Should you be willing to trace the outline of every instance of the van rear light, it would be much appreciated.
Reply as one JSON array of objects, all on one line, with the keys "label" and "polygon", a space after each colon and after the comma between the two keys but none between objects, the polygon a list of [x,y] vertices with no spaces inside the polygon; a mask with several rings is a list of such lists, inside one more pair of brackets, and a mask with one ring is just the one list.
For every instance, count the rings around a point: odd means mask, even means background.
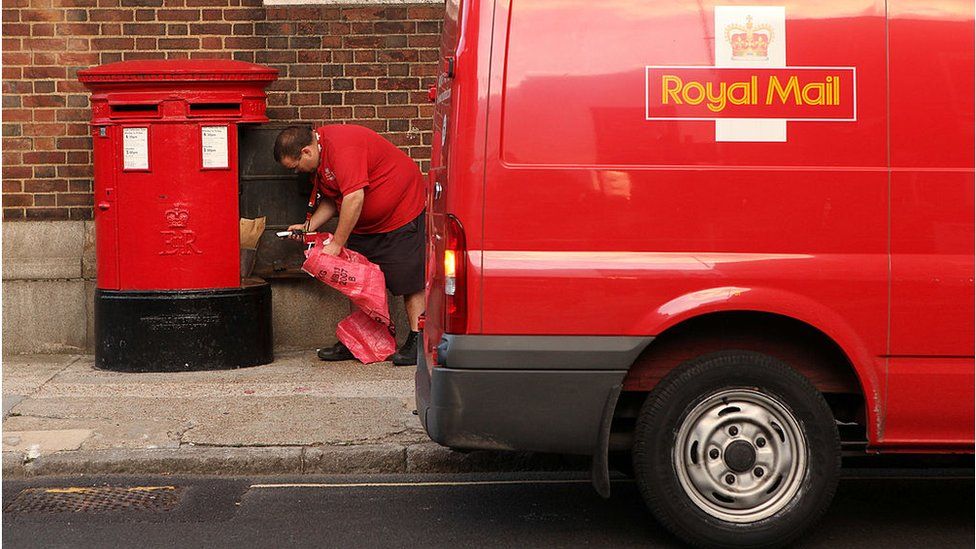
[{"label": "van rear light", "polygon": [[446,333],[466,333],[466,258],[464,232],[459,220],[454,216],[449,214],[446,218],[444,263],[445,283],[444,291],[446,295],[444,327]]}]

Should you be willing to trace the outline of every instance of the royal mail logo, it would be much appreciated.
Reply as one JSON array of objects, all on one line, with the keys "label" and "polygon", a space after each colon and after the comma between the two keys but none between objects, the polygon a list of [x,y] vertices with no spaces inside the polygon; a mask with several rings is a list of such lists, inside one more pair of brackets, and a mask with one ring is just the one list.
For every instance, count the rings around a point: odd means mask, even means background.
[{"label": "royal mail logo", "polygon": [[647,66],[648,104],[647,120],[712,120],[723,118],[842,121],[856,121],[855,92],[856,70],[852,67],[794,67],[783,69],[749,69],[660,66]]},{"label": "royal mail logo", "polygon": [[786,66],[785,8],[764,6],[717,6],[715,10],[715,66],[649,65],[645,67],[646,121],[715,120],[715,141],[787,141],[787,122],[814,121],[857,121],[856,67],[850,66]]}]

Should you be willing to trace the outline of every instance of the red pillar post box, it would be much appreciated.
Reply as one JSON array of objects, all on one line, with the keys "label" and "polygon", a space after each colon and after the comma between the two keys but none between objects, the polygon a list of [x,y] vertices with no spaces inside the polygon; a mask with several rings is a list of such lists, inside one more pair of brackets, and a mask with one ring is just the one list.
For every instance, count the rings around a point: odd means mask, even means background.
[{"label": "red pillar post box", "polygon": [[124,61],[79,71],[79,80],[92,91],[91,102],[94,163],[97,282],[95,302],[96,364],[105,369],[151,371],[230,368],[269,363],[272,358],[271,307],[270,286],[262,281],[240,280],[237,125],[267,122],[265,88],[278,77],[275,69],[254,64],[227,60]]}]

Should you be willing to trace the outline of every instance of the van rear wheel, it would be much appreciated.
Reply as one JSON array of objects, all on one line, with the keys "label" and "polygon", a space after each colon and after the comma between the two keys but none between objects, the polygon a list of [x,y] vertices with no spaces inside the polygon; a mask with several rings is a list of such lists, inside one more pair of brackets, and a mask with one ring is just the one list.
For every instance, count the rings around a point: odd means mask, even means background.
[{"label": "van rear wheel", "polygon": [[641,409],[635,431],[634,468],[642,496],[656,518],[680,538],[695,545],[710,547],[776,547],[788,543],[819,519],[829,506],[836,488],[840,464],[840,443],[832,414],[823,397],[808,380],[779,360],[755,352],[727,351],[699,357],[676,368],[651,392]]}]

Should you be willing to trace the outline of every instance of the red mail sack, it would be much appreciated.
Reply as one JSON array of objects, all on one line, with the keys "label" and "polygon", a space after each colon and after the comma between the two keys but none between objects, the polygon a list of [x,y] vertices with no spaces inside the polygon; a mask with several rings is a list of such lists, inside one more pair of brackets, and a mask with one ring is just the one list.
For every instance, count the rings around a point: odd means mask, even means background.
[{"label": "red mail sack", "polygon": [[385,278],[380,268],[358,253],[345,248],[336,256],[323,253],[324,245],[331,240],[332,234],[325,233],[317,236],[312,248],[306,252],[306,260],[302,266],[302,270],[349,297],[358,310],[339,323],[337,333],[339,340],[348,347],[355,357],[364,363],[368,363],[386,360],[395,350],[394,326],[389,316]]}]

